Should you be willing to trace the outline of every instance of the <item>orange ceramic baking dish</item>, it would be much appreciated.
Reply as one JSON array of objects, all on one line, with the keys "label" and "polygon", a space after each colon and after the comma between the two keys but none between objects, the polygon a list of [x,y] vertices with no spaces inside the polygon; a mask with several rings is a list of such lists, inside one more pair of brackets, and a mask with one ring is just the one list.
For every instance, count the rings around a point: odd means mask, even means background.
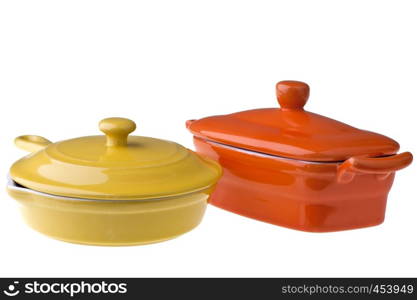
[{"label": "orange ceramic baking dish", "polygon": [[198,153],[216,160],[223,166],[224,172],[211,199],[211,204],[242,215],[274,224],[305,231],[322,232],[344,230],[372,226],[382,223],[384,219],[387,196],[394,180],[395,172],[409,165],[412,161],[412,155],[408,152],[397,154],[400,145],[395,141],[383,135],[358,129],[332,119],[306,111],[303,108],[309,96],[309,86],[303,82],[293,81],[282,81],[277,84],[276,88],[278,100],[281,108],[270,108],[250,110],[231,114],[187,121],[187,126],[194,136],[194,142]]}]

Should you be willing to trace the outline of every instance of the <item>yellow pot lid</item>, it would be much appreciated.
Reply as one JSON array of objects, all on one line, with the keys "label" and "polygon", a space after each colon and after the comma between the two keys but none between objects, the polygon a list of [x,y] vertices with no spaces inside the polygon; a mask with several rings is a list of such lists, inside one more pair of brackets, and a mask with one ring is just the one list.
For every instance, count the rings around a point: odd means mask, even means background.
[{"label": "yellow pot lid", "polygon": [[137,126],[132,120],[121,118],[108,118],[100,121],[99,128],[105,135],[83,137],[52,143],[46,139],[38,136],[23,136],[16,138],[16,145],[33,153],[15,162],[10,169],[11,178],[22,186],[41,192],[63,196],[92,199],[111,199],[126,200],[160,198],[188,193],[210,187],[221,177],[221,168],[216,162],[202,157],[180,145],[170,141],[140,136],[128,136]]}]

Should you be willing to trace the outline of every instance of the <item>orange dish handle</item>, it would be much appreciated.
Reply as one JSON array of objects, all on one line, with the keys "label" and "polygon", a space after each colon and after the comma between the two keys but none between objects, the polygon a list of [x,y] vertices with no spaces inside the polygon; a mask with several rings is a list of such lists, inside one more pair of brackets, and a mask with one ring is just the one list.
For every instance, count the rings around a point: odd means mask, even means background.
[{"label": "orange dish handle", "polygon": [[187,120],[185,124],[186,124],[186,128],[189,129],[191,125],[195,120],[196,119],[190,119],[192,120]]},{"label": "orange dish handle", "polygon": [[351,181],[357,173],[371,174],[375,174],[380,179],[384,179],[388,176],[393,172],[397,171],[406,167],[412,163],[413,157],[410,152],[404,152],[404,153],[383,157],[373,158],[375,157],[361,156],[355,156],[350,158],[344,162],[338,167],[337,176],[337,181],[343,183],[347,183]]}]

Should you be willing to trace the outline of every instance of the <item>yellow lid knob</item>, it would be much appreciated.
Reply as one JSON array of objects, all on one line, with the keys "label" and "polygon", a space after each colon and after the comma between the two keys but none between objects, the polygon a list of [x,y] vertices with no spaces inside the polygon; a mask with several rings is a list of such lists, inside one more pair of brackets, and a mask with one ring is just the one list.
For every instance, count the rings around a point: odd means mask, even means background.
[{"label": "yellow lid knob", "polygon": [[132,120],[124,118],[107,118],[100,121],[99,125],[99,129],[106,135],[106,144],[108,147],[123,146],[127,146],[127,139],[128,135],[136,129],[136,124]]}]

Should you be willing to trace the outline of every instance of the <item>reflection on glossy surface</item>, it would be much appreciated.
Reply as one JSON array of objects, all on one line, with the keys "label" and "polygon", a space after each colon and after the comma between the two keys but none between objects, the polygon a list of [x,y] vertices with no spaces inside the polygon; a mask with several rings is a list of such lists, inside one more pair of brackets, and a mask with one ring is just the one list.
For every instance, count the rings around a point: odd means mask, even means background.
[{"label": "reflection on glossy surface", "polygon": [[359,156],[355,156],[350,158],[341,164],[338,168],[338,172],[337,176],[339,181],[343,183],[346,183],[352,180],[354,175],[357,173],[368,174],[373,174],[377,179],[382,180],[386,179],[390,174],[394,172],[402,169],[410,165],[413,160],[413,155],[409,152],[405,152],[403,153],[389,156],[381,157]]},{"label": "reflection on glossy surface", "polygon": [[69,242],[93,245],[105,245],[112,246],[146,244],[158,242],[174,238],[191,230],[199,224],[203,217],[212,188],[195,193],[156,201],[107,201],[72,199],[35,192],[26,188],[21,188],[10,183],[8,187],[9,194],[20,203],[23,216],[30,227],[53,238]]},{"label": "reflection on glossy surface", "polygon": [[186,126],[194,135],[194,142],[198,153],[205,155],[218,161],[224,167],[224,175],[219,182],[211,200],[211,204],[239,214],[275,224],[301,230],[318,232],[342,230],[377,225],[383,221],[387,196],[393,182],[395,172],[409,165],[414,157],[408,152],[397,154],[399,144],[386,136],[358,129],[338,121],[303,110],[311,91],[306,83],[295,81],[281,81],[276,86],[276,92],[280,108],[271,108],[257,109],[187,121]]},{"label": "reflection on glossy surface", "polygon": [[161,197],[184,194],[211,186],[217,181],[221,174],[221,167],[214,161],[200,157],[193,152],[174,142],[141,136],[127,136],[137,127],[133,121],[122,118],[110,118],[100,121],[100,129],[107,135],[81,137],[54,143],[50,142],[43,138],[30,136],[19,137],[16,141],[18,146],[35,152],[21,159],[13,164],[10,171],[11,177],[20,184],[34,190],[51,194],[78,198],[132,200]]},{"label": "reflection on glossy surface", "polygon": [[20,203],[24,218],[32,228],[54,238],[70,242],[94,245],[128,245],[153,243],[173,238],[190,230],[199,224],[204,214],[209,197],[222,173],[221,168],[218,163],[208,158],[204,158],[174,142],[139,136],[127,136],[137,127],[133,121],[122,118],[109,118],[101,121],[99,126],[106,136],[87,136],[54,143],[37,136],[23,136],[16,139],[16,145],[22,148],[33,152],[14,163],[10,170],[9,194]]},{"label": "reflection on glossy surface", "polygon": [[22,135],[24,136],[20,136],[15,139],[15,145],[19,148],[26,151],[31,152],[35,152],[44,148],[51,144],[51,141],[43,137],[34,135]]},{"label": "reflection on glossy surface", "polygon": [[[82,167],[74,165],[54,164],[46,164],[38,167],[37,171],[39,175],[45,178],[52,178],[56,182],[65,185],[74,186],[78,186],[99,185],[108,182],[109,178],[103,173],[104,169],[102,168],[98,168],[90,169],[90,172],[82,172],[86,170]],[[73,176],[74,172],[78,174],[78,176]]]},{"label": "reflection on glossy surface", "polygon": [[264,155],[242,150],[203,140],[199,138],[193,138],[198,153],[215,159],[223,166],[224,174],[220,180],[211,198],[210,203],[221,208],[246,216],[274,224],[305,231],[320,232],[343,230],[371,226],[379,224],[384,220],[386,200],[394,178],[394,172],[382,180],[376,178],[375,174],[368,174],[358,173],[349,183],[340,183],[337,179],[337,175],[339,163],[312,163]]},{"label": "reflection on glossy surface", "polygon": [[280,156],[311,161],[343,161],[353,156],[365,154],[375,156],[395,154],[399,148],[398,143],[388,137],[375,133],[358,129],[341,122],[304,110],[303,106],[306,102],[309,94],[308,84],[296,81],[284,81],[278,83],[276,87],[278,100],[282,108],[269,108],[249,110],[225,115],[207,117],[199,120],[191,120],[186,124],[188,128],[195,136],[233,146]]}]

